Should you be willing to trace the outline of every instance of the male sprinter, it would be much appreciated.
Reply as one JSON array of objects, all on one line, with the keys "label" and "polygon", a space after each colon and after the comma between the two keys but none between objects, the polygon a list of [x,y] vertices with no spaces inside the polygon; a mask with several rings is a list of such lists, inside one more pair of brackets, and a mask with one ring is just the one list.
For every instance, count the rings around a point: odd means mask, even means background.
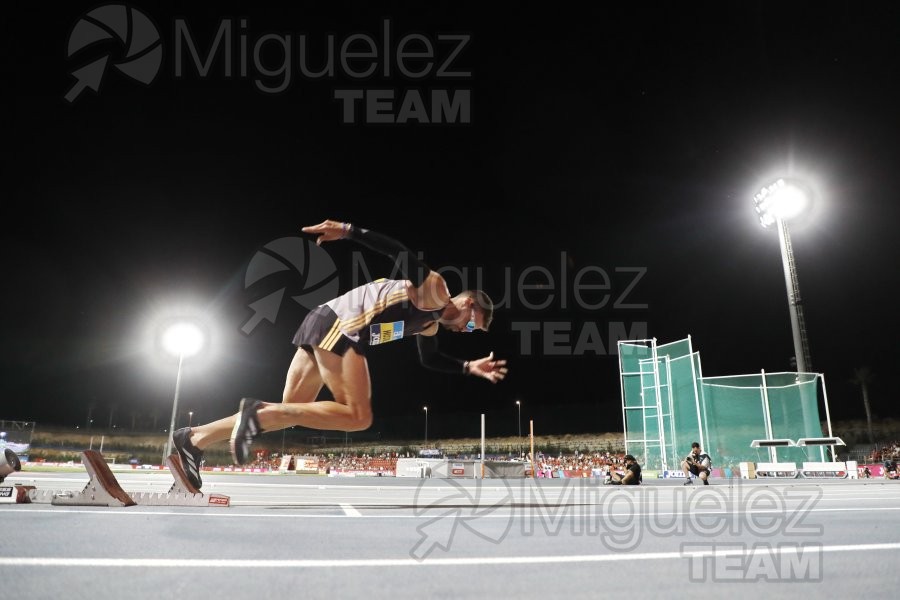
[{"label": "male sprinter", "polygon": [[[440,326],[454,332],[488,331],[493,315],[493,302],[482,290],[469,290],[452,297],[442,276],[431,270],[403,245],[390,237],[346,223],[327,220],[317,225],[302,227],[303,232],[317,235],[317,244],[347,238],[396,260],[404,278],[399,280],[380,280],[360,286],[316,308],[305,317],[292,341],[297,349],[287,374],[282,403],[268,403],[249,398],[242,399],[237,414],[201,426],[179,429],[173,435],[174,445],[190,481],[198,490],[202,484],[199,469],[204,449],[214,442],[230,439],[232,455],[236,464],[246,464],[254,437],[265,430],[278,430],[296,425],[325,430],[355,431],[367,429],[372,424],[371,388],[366,355],[367,348],[412,336],[417,338],[420,361],[425,367],[439,371],[481,377],[495,384],[507,374],[506,360],[495,360],[493,355],[470,361],[453,358],[439,351],[436,334]],[[315,401],[324,384],[334,396],[334,401]]]}]

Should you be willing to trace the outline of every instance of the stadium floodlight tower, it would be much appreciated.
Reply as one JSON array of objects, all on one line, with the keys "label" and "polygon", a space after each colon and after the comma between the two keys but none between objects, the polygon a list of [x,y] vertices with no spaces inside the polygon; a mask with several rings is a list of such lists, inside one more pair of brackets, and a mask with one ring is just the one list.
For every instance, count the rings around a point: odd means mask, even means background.
[{"label": "stadium floodlight tower", "polygon": [[809,195],[799,183],[783,179],[779,179],[773,183],[762,188],[755,196],[755,206],[761,225],[767,229],[774,225],[778,232],[783,267],[787,291],[795,354],[797,373],[810,372],[812,367],[796,268],[787,221],[803,212],[809,204]]},{"label": "stadium floodlight tower", "polygon": [[183,359],[196,355],[204,346],[204,332],[198,324],[189,320],[180,320],[169,324],[162,334],[161,342],[164,349],[173,356],[178,357],[178,365],[170,426],[164,452],[162,464],[165,465],[165,461],[171,452],[181,383]]}]

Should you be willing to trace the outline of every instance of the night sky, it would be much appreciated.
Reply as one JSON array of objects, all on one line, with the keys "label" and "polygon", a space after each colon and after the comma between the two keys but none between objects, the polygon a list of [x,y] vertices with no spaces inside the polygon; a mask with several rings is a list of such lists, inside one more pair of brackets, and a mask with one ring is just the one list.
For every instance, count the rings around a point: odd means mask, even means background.
[{"label": "night sky", "polygon": [[[147,427],[155,415],[160,430],[169,424],[177,363],[153,350],[146,334],[154,321],[192,304],[213,323],[205,353],[185,363],[180,407],[202,423],[232,413],[243,395],[278,402],[293,348],[290,339],[308,309],[290,299],[311,286],[301,269],[287,269],[247,284],[248,265],[261,252],[289,264],[263,247],[329,217],[388,233],[418,251],[432,268],[464,270],[500,303],[492,330],[467,336],[441,332],[441,349],[465,359],[494,353],[509,360],[510,374],[500,385],[427,371],[418,365],[415,342],[406,340],[369,351],[375,422],[369,434],[415,438],[421,434],[422,406],[428,404],[431,437],[477,435],[479,413],[488,413],[489,434],[516,434],[516,398],[539,434],[622,431],[614,331],[672,341],[691,335],[707,376],[789,370],[794,352],[777,234],[758,225],[752,194],[779,176],[801,179],[814,191],[811,210],[790,223],[814,370],[825,374],[833,420],[864,417],[859,389],[850,382],[855,367],[871,367],[873,409],[879,417],[900,416],[893,378],[897,362],[898,219],[900,215],[900,9],[893,5],[749,3],[728,10],[717,3],[668,3],[666,8],[573,7],[569,12],[510,3],[490,14],[454,3],[452,11],[389,4],[376,9],[309,3],[298,9],[254,3],[220,3],[202,10],[187,3],[129,4],[152,20],[160,40],[134,35],[103,40],[67,55],[70,33],[97,4],[70,2],[63,8],[9,6],[4,21],[4,268],[1,419],[35,420],[41,425]],[[391,276],[391,261],[343,242],[325,246],[341,292],[350,288],[360,256],[373,277]],[[378,54],[371,76],[348,75],[340,61],[341,44],[355,33],[375,39]],[[185,30],[204,58],[223,19],[232,19],[231,76],[226,76],[222,48],[203,77],[186,47]],[[114,66],[136,62],[127,52],[163,48],[156,76],[147,86]],[[64,98],[78,82],[71,72],[104,56],[109,57],[98,92],[84,88],[71,103]],[[276,319],[242,332],[255,313],[249,305],[284,288]],[[412,34],[410,52],[432,45],[435,59],[426,75],[426,59],[408,59],[408,76],[397,67],[397,40]],[[262,74],[257,65],[275,72],[285,59],[277,41],[263,42],[256,66],[253,49],[268,34],[292,36],[290,77]],[[303,73],[298,52],[305,35],[307,70],[322,70],[330,34],[334,39],[335,73],[312,77]],[[442,94],[461,99],[468,89],[466,109],[431,123]],[[350,124],[337,94],[360,94]],[[405,102],[407,123],[371,122],[382,113],[396,121]],[[608,290],[574,290],[579,271],[581,285],[608,282]],[[463,290],[462,277],[447,274],[451,293]],[[385,21],[390,27],[389,58],[383,54]],[[373,59],[347,62],[361,72]],[[296,242],[310,261],[323,259]],[[139,68],[155,70],[151,54]]]}]

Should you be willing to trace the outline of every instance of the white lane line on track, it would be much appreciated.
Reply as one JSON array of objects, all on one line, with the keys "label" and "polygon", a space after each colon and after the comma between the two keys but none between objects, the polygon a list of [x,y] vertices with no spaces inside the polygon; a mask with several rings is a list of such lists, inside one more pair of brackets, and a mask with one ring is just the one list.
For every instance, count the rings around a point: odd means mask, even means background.
[{"label": "white lane line on track", "polygon": [[343,503],[339,505],[341,508],[348,517],[360,517],[363,515],[350,504]]},{"label": "white lane line on track", "polygon": [[[8,507],[0,507],[0,513],[16,511],[20,515],[39,513],[61,514],[70,513],[110,516],[157,516],[203,518],[207,517],[230,518],[259,518],[263,519],[278,518],[296,519],[301,518],[346,518],[347,514],[327,514],[285,513],[269,514],[222,511],[205,511],[200,508],[188,511],[158,511],[140,510],[140,506],[127,509],[111,510],[107,508],[87,509],[73,509],[62,507],[47,509],[18,508],[12,506]],[[446,510],[446,506],[397,507],[394,503],[378,506],[370,504],[361,508],[371,510],[414,510],[420,514],[359,514],[359,518],[370,519],[434,519],[436,511]],[[560,518],[570,516],[577,519],[588,517],[631,517],[636,518],[652,516],[684,516],[685,512],[618,512],[602,513],[598,512],[583,514],[576,510],[573,515],[567,515],[568,509],[584,507],[545,507],[539,507],[547,514],[557,513]],[[692,511],[691,516],[702,516],[731,515],[736,517],[747,515],[786,515],[790,512],[789,508],[785,510],[759,510],[734,512],[728,511]],[[261,508],[294,508],[341,509],[339,505],[325,505],[319,503],[243,504],[247,507],[255,506]],[[846,508],[817,508],[803,509],[809,513],[858,512],[872,512],[872,508],[854,507]],[[514,512],[495,513],[478,515],[476,519],[507,519],[521,517]],[[900,511],[900,507],[878,507],[877,511]],[[467,509],[474,511],[488,507],[473,505]]]},{"label": "white lane line on track", "polygon": [[900,543],[820,546],[816,545],[684,552],[627,553],[592,555],[518,556],[506,557],[442,558],[418,560],[411,558],[383,559],[226,559],[100,558],[12,557],[0,557],[0,566],[23,567],[74,567],[202,568],[292,568],[385,567],[449,566],[479,566],[512,565],[595,563],[627,561],[675,560],[731,556],[750,556],[762,552],[769,554],[801,554],[807,552],[853,552],[900,551]]}]

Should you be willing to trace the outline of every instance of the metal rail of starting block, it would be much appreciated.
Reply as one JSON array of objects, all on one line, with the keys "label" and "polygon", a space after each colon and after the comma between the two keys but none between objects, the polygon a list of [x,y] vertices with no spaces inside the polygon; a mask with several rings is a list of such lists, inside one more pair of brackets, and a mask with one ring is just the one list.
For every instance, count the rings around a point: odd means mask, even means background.
[{"label": "metal rail of starting block", "polygon": [[161,506],[213,506],[230,507],[230,497],[222,494],[205,494],[191,485],[184,470],[179,456],[173,454],[166,459],[166,463],[175,480],[167,493],[141,492],[135,492],[130,495],[138,505]]}]

